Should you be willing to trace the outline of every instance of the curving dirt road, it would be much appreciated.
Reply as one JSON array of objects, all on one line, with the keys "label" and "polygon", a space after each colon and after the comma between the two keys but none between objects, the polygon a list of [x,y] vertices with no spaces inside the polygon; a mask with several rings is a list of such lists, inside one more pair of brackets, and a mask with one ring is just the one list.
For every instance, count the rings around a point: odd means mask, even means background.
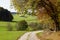
[{"label": "curving dirt road", "polygon": [[41,32],[43,31],[34,31],[32,32],[28,32],[26,33],[17,40],[40,40],[36,35],[36,33]]}]

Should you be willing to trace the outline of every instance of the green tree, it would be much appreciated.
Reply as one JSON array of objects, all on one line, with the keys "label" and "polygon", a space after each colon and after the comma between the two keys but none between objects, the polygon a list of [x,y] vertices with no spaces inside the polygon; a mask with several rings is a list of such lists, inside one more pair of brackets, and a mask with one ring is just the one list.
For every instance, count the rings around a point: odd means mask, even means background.
[{"label": "green tree", "polygon": [[26,10],[32,9],[32,12],[33,14],[36,7],[37,3],[38,0],[11,0],[11,4],[14,6],[17,11],[17,12],[22,13],[27,12],[25,11],[29,12]]},{"label": "green tree", "polygon": [[8,11],[8,10],[1,7],[0,8],[0,21],[12,21],[13,19],[13,17],[10,11]]},{"label": "green tree", "polygon": [[25,5],[27,2],[27,0],[11,0],[11,5],[13,5],[17,11],[17,12],[22,13],[23,13],[25,9]]}]

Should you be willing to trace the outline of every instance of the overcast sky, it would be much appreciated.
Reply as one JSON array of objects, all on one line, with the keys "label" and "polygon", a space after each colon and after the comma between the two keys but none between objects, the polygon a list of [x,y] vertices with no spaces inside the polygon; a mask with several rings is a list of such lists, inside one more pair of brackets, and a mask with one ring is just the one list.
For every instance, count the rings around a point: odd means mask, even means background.
[{"label": "overcast sky", "polygon": [[0,7],[2,7],[6,9],[7,9],[12,12],[16,12],[13,7],[11,10],[10,1],[11,0],[0,0]]}]

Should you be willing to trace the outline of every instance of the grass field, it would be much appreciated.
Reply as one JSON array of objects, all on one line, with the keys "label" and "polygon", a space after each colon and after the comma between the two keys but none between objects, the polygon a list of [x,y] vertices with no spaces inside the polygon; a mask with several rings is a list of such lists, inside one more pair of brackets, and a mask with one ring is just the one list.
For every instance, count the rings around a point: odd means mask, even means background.
[{"label": "grass field", "polygon": [[[13,17],[14,17],[13,21],[17,21],[15,22],[6,22],[0,21],[0,40],[16,40],[19,36],[23,35],[26,31],[16,31],[15,27],[16,27],[16,22],[17,22],[22,20],[26,20],[28,23],[32,21],[35,22],[36,22],[36,17],[32,16],[28,16],[28,15],[25,17],[19,17],[19,15],[14,14]],[[10,27],[11,25],[13,27],[13,31],[6,31],[8,30],[7,27],[7,25],[10,23]]]},{"label": "grass field", "polygon": [[0,31],[0,40],[17,40],[17,38],[23,35],[26,31]]},{"label": "grass field", "polygon": [[34,21],[32,22],[36,22],[36,17],[32,16],[28,16],[28,15],[25,17],[19,17],[19,15],[14,14],[13,17],[14,17],[13,21],[17,21],[15,22],[6,22],[0,21],[0,31],[6,31],[7,29],[8,24],[10,23],[10,26],[14,27],[13,28],[13,30],[17,30],[15,29],[16,25],[16,22],[22,21],[20,20],[26,20],[28,23]]}]

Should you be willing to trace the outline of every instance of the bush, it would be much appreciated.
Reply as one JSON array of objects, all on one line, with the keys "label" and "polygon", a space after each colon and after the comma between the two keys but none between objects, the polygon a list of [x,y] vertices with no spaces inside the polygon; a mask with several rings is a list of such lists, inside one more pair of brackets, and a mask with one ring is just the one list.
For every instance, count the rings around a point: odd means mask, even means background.
[{"label": "bush", "polygon": [[7,23],[7,29],[8,31],[12,31],[13,29],[11,24],[9,23]]},{"label": "bush", "polygon": [[8,11],[8,10],[1,7],[0,8],[0,21],[12,21],[13,19],[13,17],[10,11]]},{"label": "bush", "polygon": [[43,30],[43,24],[42,23],[38,23],[36,31],[37,30]]},{"label": "bush", "polygon": [[29,24],[29,27],[31,27],[33,31],[34,30],[42,30],[43,28],[43,24],[42,23],[32,22]]},{"label": "bush", "polygon": [[26,21],[24,20],[20,21],[17,23],[17,30],[20,31],[21,30],[22,31],[27,29],[28,27],[28,25]]}]

